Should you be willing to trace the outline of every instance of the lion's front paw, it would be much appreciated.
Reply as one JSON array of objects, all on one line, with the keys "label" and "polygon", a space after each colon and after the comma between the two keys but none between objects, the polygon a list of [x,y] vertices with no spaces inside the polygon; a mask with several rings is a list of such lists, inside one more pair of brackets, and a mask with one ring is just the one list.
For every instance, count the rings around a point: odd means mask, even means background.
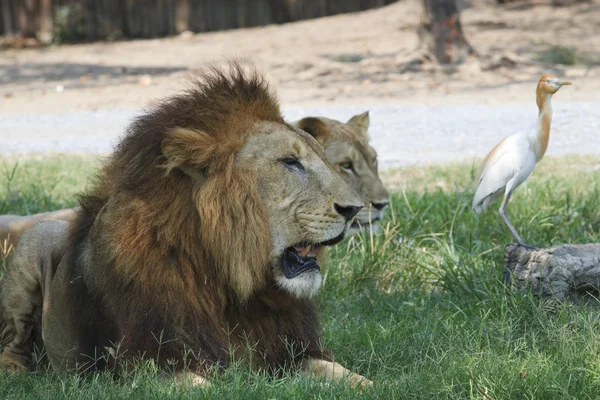
[{"label": "lion's front paw", "polygon": [[0,370],[5,370],[11,372],[23,372],[27,370],[27,368],[21,359],[12,355],[4,353],[5,354],[0,354]]},{"label": "lion's front paw", "polygon": [[180,372],[175,375],[175,380],[178,385],[184,387],[198,387],[196,386],[205,387],[210,387],[211,385],[210,381],[206,378],[199,374],[187,371],[188,372]]},{"label": "lion's front paw", "polygon": [[363,376],[356,374],[352,374],[349,378],[350,383],[352,387],[360,389],[369,388],[373,386],[373,381],[370,380]]}]

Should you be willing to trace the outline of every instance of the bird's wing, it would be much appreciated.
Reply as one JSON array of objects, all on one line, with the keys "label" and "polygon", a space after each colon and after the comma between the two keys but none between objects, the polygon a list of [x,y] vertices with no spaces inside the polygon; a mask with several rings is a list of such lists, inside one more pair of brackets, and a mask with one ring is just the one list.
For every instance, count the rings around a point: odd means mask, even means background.
[{"label": "bird's wing", "polygon": [[515,150],[523,145],[522,140],[522,135],[519,133],[515,133],[504,138],[488,153],[481,163],[478,173],[478,184],[480,184],[488,171],[508,154],[515,151]]},{"label": "bird's wing", "polygon": [[503,139],[484,159],[481,166],[477,189],[474,197],[472,206],[475,208],[486,199],[485,198],[498,192],[504,189],[507,184],[523,166],[527,154],[530,150],[530,145],[525,136],[521,134],[513,134]]}]

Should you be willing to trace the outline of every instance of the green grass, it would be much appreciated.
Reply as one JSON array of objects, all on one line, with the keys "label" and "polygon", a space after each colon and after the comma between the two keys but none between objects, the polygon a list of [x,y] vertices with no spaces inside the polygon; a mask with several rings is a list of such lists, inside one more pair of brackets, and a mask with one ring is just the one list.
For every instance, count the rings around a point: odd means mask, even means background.
[{"label": "green grass", "polygon": [[[84,377],[43,371],[29,374],[0,374],[0,399],[116,398],[141,399],[186,398],[250,398],[261,399],[312,398],[503,399],[596,399],[600,392],[600,309],[593,304],[575,306],[536,298],[528,293],[513,293],[502,286],[503,246],[511,239],[496,211],[498,203],[480,217],[470,213],[472,164],[453,164],[426,168],[408,168],[384,173],[386,182],[394,191],[384,233],[371,237],[368,233],[348,239],[331,251],[323,289],[317,300],[321,311],[324,341],[343,365],[374,380],[376,387],[360,395],[343,384],[324,384],[289,373],[279,379],[250,373],[241,366],[233,366],[214,380],[211,389],[180,389],[158,377],[153,363],[145,363],[120,380],[103,374]],[[528,242],[545,246],[562,243],[600,242],[600,158],[576,157],[543,160],[527,183],[518,189],[508,208],[514,225]],[[83,158],[64,157],[47,160],[21,160],[12,180],[0,177],[0,210],[4,213],[34,212],[74,205],[73,194],[85,186],[85,178],[97,163]],[[15,160],[6,163],[7,177]]]},{"label": "green grass", "polygon": [[563,46],[552,45],[543,50],[538,52],[536,59],[539,61],[550,64],[575,65],[591,66],[600,64],[600,56],[596,54],[583,52],[578,51],[576,48]]}]

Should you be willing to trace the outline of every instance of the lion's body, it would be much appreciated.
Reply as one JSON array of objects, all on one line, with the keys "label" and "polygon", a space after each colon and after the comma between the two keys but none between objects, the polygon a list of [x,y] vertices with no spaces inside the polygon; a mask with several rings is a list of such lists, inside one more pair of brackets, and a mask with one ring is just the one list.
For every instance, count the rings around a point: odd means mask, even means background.
[{"label": "lion's body", "polygon": [[[54,368],[79,370],[104,369],[108,363],[142,356],[153,359],[165,367],[172,359],[177,362],[173,369],[181,369],[186,351],[190,351],[187,358],[188,369],[204,375],[206,368],[213,366],[226,366],[233,357],[249,360],[252,356],[252,367],[272,369],[293,365],[304,358],[329,358],[318,346],[318,320],[311,301],[284,295],[275,286],[243,304],[229,301],[227,291],[214,282],[216,277],[206,277],[206,282],[197,288],[199,277],[181,275],[177,278],[161,276],[139,282],[129,283],[134,287],[118,291],[111,287],[103,297],[104,290],[94,288],[95,285],[126,285],[117,277],[100,276],[95,269],[83,271],[86,266],[79,264],[68,254],[58,266],[49,295],[50,301],[43,320],[46,351]],[[294,355],[281,343],[281,337],[306,350]],[[248,347],[253,347],[253,355],[246,353]],[[199,333],[193,327],[200,327]]]},{"label": "lion's body", "polygon": [[[30,366],[32,343],[40,340],[35,334],[40,331],[50,362],[56,368],[84,371],[110,367],[140,356],[154,359],[165,369],[180,371],[186,367],[204,377],[209,367],[226,367],[232,358],[242,359],[254,367],[275,371],[283,367],[305,366],[313,360],[340,371],[345,369],[329,361],[328,353],[320,347],[318,319],[310,297],[321,283],[320,271],[313,267],[291,274],[304,263],[295,249],[308,248],[340,240],[362,205],[358,197],[327,164],[323,153],[315,139],[283,122],[276,102],[260,76],[247,77],[237,65],[230,75],[214,69],[185,94],[165,101],[132,124],[127,134],[103,168],[94,185],[80,197],[80,208],[67,236],[66,222],[40,222],[24,235],[3,280],[0,295],[0,324],[4,325],[0,363],[17,369]],[[296,254],[297,261],[288,261],[288,254]]]},{"label": "lion's body", "polygon": [[3,353],[8,355],[8,358],[1,358],[0,366],[9,364],[26,365],[32,350],[42,351],[42,317],[43,305],[48,305],[48,297],[56,270],[68,246],[68,232],[69,224],[64,221],[45,221],[35,225],[24,234],[23,245],[16,250],[10,267],[0,282],[0,342],[3,346]]},{"label": "lion's body", "polygon": [[75,219],[76,213],[76,209],[65,209],[61,210],[40,213],[26,216],[10,215],[0,215],[0,244],[7,252],[10,247],[16,248],[18,242],[23,233],[37,222],[51,220],[56,220],[71,221]]}]

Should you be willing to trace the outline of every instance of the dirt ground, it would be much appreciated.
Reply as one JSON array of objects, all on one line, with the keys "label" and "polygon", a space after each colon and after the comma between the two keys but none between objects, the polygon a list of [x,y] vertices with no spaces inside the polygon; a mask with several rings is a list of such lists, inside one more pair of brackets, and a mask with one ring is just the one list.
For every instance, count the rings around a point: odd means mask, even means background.
[{"label": "dirt ground", "polygon": [[[456,68],[446,69],[429,62],[419,64],[419,42],[416,32],[420,10],[418,0],[405,0],[380,9],[282,25],[202,34],[185,33],[173,38],[53,46],[41,48],[5,49],[0,51],[0,115],[42,114],[105,109],[137,109],[182,87],[188,74],[208,62],[224,62],[228,58],[244,58],[253,61],[276,87],[283,104],[287,106],[331,106],[353,104],[410,104],[433,105],[456,104],[502,104],[531,101],[535,83],[542,73],[547,72],[572,79],[576,84],[561,94],[561,101],[597,101],[600,97],[600,20],[600,1],[596,0],[571,6],[554,8],[547,2],[514,3],[500,8],[492,1],[474,1],[461,14],[465,34],[480,56],[477,61],[470,61]],[[571,47],[595,61],[586,65],[565,66],[538,61],[541,54],[552,45]]]}]

